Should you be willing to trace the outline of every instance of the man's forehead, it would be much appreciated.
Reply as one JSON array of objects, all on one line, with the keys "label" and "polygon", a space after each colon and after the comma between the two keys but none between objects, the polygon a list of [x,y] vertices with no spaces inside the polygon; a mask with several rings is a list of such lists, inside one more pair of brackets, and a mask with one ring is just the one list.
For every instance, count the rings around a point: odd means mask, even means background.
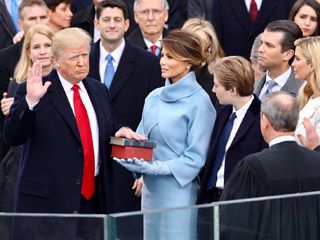
[{"label": "man's forehead", "polygon": [[27,6],[24,8],[22,10],[21,14],[26,17],[32,17],[43,16],[43,15],[47,16],[48,9],[46,7],[39,5],[30,5],[32,6]]},{"label": "man's forehead", "polygon": [[73,55],[84,54],[89,53],[89,48],[86,46],[81,46],[83,47],[75,48],[64,48],[62,52],[64,54],[69,55]]}]

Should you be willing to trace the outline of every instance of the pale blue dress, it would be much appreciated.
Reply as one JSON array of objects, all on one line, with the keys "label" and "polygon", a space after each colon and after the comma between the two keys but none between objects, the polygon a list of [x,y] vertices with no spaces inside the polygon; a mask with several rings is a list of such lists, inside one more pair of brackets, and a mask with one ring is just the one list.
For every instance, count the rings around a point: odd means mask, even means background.
[{"label": "pale blue dress", "polygon": [[[168,79],[165,86],[157,89],[150,93],[145,102],[142,119],[138,127],[137,132],[141,134],[146,135],[149,139],[157,141],[157,146],[153,154],[153,160],[166,161],[168,166],[172,173],[171,175],[143,175],[142,206],[142,210],[151,210],[190,206],[195,204],[199,187],[197,177],[205,162],[206,156],[211,134],[216,117],[216,113],[208,95],[197,82],[195,76],[194,71],[190,73],[172,85]],[[169,239],[180,240],[196,239],[196,211],[184,210],[175,210],[177,211],[163,213],[145,214],[144,219],[144,239]]]}]

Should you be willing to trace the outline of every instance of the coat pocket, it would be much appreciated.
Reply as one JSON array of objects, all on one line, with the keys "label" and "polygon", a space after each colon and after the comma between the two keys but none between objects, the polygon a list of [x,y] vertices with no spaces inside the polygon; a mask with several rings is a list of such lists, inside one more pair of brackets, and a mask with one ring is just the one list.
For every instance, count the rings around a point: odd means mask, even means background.
[{"label": "coat pocket", "polygon": [[28,180],[22,180],[21,183],[19,192],[22,194],[39,197],[41,197],[45,198],[50,196],[50,189],[51,185],[46,183],[39,183]]}]

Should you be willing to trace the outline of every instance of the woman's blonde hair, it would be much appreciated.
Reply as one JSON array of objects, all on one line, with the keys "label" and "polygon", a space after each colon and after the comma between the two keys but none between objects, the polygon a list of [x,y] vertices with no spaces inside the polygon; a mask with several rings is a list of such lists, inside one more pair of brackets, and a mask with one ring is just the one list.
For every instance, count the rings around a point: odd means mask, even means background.
[{"label": "woman's blonde hair", "polygon": [[31,41],[35,34],[40,34],[45,36],[52,40],[54,33],[48,26],[44,25],[38,25],[31,27],[26,34],[25,37],[23,45],[22,50],[21,56],[18,62],[14,72],[14,77],[17,83],[21,83],[26,81],[28,69],[33,66],[31,65],[33,64],[29,56],[30,47]]},{"label": "woman's blonde hair", "polygon": [[211,23],[202,18],[189,18],[184,24],[182,28],[182,30],[187,31],[194,33],[196,31],[200,30],[204,32],[207,36],[209,40],[210,41],[209,46],[204,46],[207,51],[208,56],[207,57],[206,63],[208,66],[211,62],[215,61],[220,58],[224,57],[224,53],[218,39],[215,31],[214,28]]},{"label": "woman's blonde hair", "polygon": [[314,70],[310,77],[310,78],[300,89],[298,95],[298,97],[300,109],[302,109],[315,92],[316,92],[320,93],[320,57],[319,53],[320,45],[320,37],[316,36],[318,37],[313,37],[301,38],[295,41],[295,43],[294,43],[296,47],[300,47],[303,55],[308,63],[312,64]]}]

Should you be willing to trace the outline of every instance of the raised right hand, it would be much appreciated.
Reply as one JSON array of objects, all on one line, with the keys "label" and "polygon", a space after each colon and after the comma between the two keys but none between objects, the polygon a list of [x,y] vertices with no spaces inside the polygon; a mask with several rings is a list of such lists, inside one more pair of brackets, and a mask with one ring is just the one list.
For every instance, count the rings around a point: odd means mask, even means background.
[{"label": "raised right hand", "polygon": [[36,61],[33,65],[28,71],[27,78],[27,93],[26,98],[32,103],[40,102],[39,101],[44,95],[47,91],[48,87],[52,84],[48,80],[43,86],[42,79],[42,66],[40,62]]}]

